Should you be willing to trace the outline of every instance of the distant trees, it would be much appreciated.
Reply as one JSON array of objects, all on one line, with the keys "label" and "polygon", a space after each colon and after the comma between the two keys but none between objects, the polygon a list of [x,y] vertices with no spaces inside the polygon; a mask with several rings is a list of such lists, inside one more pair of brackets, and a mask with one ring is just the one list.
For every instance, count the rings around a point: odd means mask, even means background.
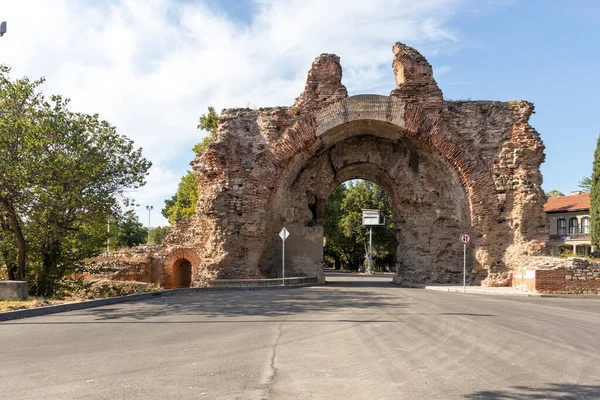
[{"label": "distant trees", "polygon": [[218,115],[213,107],[209,105],[207,113],[203,114],[199,117],[199,121],[197,127],[199,129],[207,131],[209,133],[201,142],[197,144],[193,147],[193,151],[199,154],[207,147],[214,138],[216,134],[218,125]]},{"label": "distant trees", "polygon": [[597,248],[600,244],[600,135],[597,140],[597,144],[595,152],[591,178],[590,201],[590,224],[591,244]]},{"label": "distant trees", "polygon": [[131,140],[117,133],[116,128],[97,116],[68,111],[69,100],[56,95],[47,100],[38,88],[45,80],[31,81],[27,78],[11,80],[9,67],[0,66],[0,184],[0,255],[13,279],[29,279],[36,295],[52,296],[56,283],[76,262],[98,250],[98,243],[105,235],[95,236],[101,227],[106,227],[106,215],[119,215],[121,204],[129,205],[130,200],[126,195],[126,190],[136,189],[145,184],[145,178],[151,163],[142,157],[141,149],[135,149]]},{"label": "distant trees", "polygon": [[148,238],[148,228],[144,227],[142,223],[140,222],[138,217],[133,210],[127,210],[117,225],[117,233],[116,237],[117,241],[116,243],[117,247],[131,247],[146,243]]},{"label": "distant trees", "polygon": [[[169,220],[170,224],[174,224],[177,219],[183,219],[190,218],[194,215],[196,204],[198,197],[198,189],[194,174],[188,170],[185,175],[181,178],[176,194],[169,199],[165,199],[165,206],[161,212],[163,216]],[[197,128],[208,132],[208,135],[199,143],[194,146],[192,150],[198,154],[202,153],[207,146],[213,141],[217,131],[218,123],[218,115],[213,107],[209,105],[208,111],[200,116]]]},{"label": "distant trees", "polygon": [[181,179],[176,194],[170,199],[165,200],[165,206],[161,212],[164,217],[168,219],[171,224],[174,224],[177,219],[191,218],[195,212],[196,203],[198,199],[198,188],[195,176],[191,171],[187,171],[185,175]]},{"label": "distant trees", "polygon": [[365,256],[368,252],[369,230],[362,226],[362,209],[380,209],[382,214],[387,221],[385,226],[373,229],[373,257],[376,270],[389,269],[394,266],[396,251],[398,244],[393,226],[393,220],[389,201],[387,196],[382,188],[368,181],[361,180],[357,182],[350,182],[346,185],[339,185],[330,195],[326,204],[326,217],[324,225],[324,234],[326,238],[325,255],[326,259],[338,269],[343,265],[350,269],[358,269],[365,263]]},{"label": "distant trees", "polygon": [[592,180],[590,177],[583,177],[579,182],[578,187],[579,185],[580,190],[585,193],[590,191],[591,190]]},{"label": "distant trees", "polygon": [[547,198],[553,197],[557,197],[564,196],[564,194],[558,190],[554,189],[551,190],[545,193]]},{"label": "distant trees", "polygon": [[153,244],[159,245],[163,243],[164,238],[167,236],[170,231],[170,227],[168,226],[159,226],[150,230],[150,243]]}]

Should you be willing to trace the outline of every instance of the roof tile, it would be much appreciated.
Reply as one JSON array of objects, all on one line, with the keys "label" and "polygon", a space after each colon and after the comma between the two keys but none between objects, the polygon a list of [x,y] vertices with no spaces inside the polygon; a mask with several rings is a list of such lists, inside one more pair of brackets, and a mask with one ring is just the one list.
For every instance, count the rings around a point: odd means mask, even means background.
[{"label": "roof tile", "polygon": [[590,208],[590,193],[586,193],[562,196],[554,197],[550,197],[547,202],[544,206],[544,211],[548,213],[555,212],[565,212],[587,210]]}]

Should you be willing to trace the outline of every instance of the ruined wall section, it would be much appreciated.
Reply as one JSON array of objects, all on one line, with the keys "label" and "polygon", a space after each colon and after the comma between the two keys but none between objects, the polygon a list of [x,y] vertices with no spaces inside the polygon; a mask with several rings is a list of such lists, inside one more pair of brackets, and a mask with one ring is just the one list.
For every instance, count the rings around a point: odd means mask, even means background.
[{"label": "ruined wall section", "polygon": [[[403,99],[406,105],[405,120],[407,130],[421,141],[424,146],[437,149],[459,173],[461,183],[468,195],[476,259],[486,269],[480,271],[486,285],[506,285],[510,280],[510,271],[516,261],[511,255],[518,257],[541,247],[538,241],[543,235],[544,215],[542,211],[543,197],[539,167],[543,159],[543,146],[536,132],[527,122],[533,109],[531,104],[523,101],[505,103],[499,102],[444,102],[433,78],[431,66],[416,50],[398,43],[394,48],[394,70],[396,74],[397,86],[392,95]],[[527,213],[533,220],[525,222]]]},{"label": "ruined wall section", "polygon": [[[475,239],[476,266],[481,266],[479,278],[483,279],[489,270],[488,283],[495,284],[506,278],[512,262],[511,254],[517,256],[533,249],[540,232],[541,213],[539,164],[543,158],[543,145],[527,122],[532,109],[527,102],[445,102],[428,63],[414,48],[398,43],[394,46],[394,68],[397,84],[390,97],[369,95],[350,98],[341,82],[342,72],[338,56],[325,54],[316,59],[309,72],[305,90],[291,108],[281,107],[256,110],[241,109],[225,110],[221,116],[216,140],[192,164],[198,181],[199,197],[196,216],[190,224],[176,229],[168,244],[196,249],[200,261],[196,281],[211,278],[256,278],[269,273],[277,262],[278,233],[283,225],[297,224],[298,228],[315,230],[301,233],[315,238],[319,236],[318,225],[309,226],[312,213],[307,206],[311,195],[326,200],[325,189],[304,181],[313,167],[320,171],[316,178],[336,182],[336,171],[329,171],[334,161],[324,155],[339,142],[343,144],[335,152],[352,142],[344,140],[363,134],[390,140],[394,146],[404,145],[421,160],[421,168],[434,166],[432,175],[424,174],[424,182],[401,171],[410,171],[409,160],[399,156],[396,161],[404,165],[390,173],[394,160],[369,161],[361,173],[391,181],[390,185],[413,188],[416,193],[393,192],[394,201],[404,206],[403,213],[414,213],[426,203],[429,211],[436,210],[437,199],[427,200],[443,183],[439,178],[451,175],[456,181],[445,202],[453,204],[457,212],[448,221],[466,220],[443,229],[449,234],[459,226],[471,231]],[[411,235],[426,237],[439,219],[427,214],[428,232],[420,231],[416,223],[399,230],[405,232],[404,241],[413,243],[418,238],[406,239]],[[357,145],[354,153],[379,157],[362,145]],[[338,176],[354,174],[349,165],[337,171]],[[445,280],[448,274],[429,272],[431,279]],[[319,263],[315,246],[310,262]],[[423,254],[409,257],[409,250],[406,257],[416,263]],[[314,167],[329,161],[330,166]]]},{"label": "ruined wall section", "polygon": [[200,257],[199,274],[193,278],[195,282],[213,278],[262,278],[267,271],[261,270],[258,266],[265,249],[281,227],[281,218],[273,212],[273,196],[285,170],[289,167],[292,158],[301,153],[303,147],[310,147],[315,140],[310,111],[347,95],[345,87],[341,83],[341,68],[337,55],[323,54],[314,61],[305,90],[297,99],[293,107],[262,108],[258,110],[242,109],[224,110],[220,116],[217,137],[193,162],[192,166],[198,182],[199,194],[195,217],[185,226],[175,228],[168,240],[170,246],[183,246],[196,248]]},{"label": "ruined wall section", "polygon": [[478,238],[486,245],[477,248],[477,258],[482,264],[496,266],[491,269],[492,274],[483,283],[491,285],[505,285],[510,279],[510,270],[515,268],[523,256],[537,252],[543,247],[546,225],[543,209],[545,198],[541,188],[542,178],[539,168],[544,156],[543,152],[544,148],[539,135],[527,122],[534,106],[530,103],[523,101],[500,102],[482,101],[447,101],[449,123],[463,147],[473,149],[479,158],[479,181],[484,180],[494,183],[492,187],[478,183],[477,188],[481,195],[486,196],[489,204],[477,211],[478,220],[474,224],[482,235]]}]

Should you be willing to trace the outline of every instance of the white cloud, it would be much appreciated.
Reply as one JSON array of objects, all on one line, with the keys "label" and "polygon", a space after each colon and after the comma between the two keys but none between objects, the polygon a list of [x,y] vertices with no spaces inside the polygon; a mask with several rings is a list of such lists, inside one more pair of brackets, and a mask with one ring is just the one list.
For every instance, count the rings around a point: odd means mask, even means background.
[{"label": "white cloud", "polygon": [[[201,3],[137,0],[115,0],[100,2],[77,0],[3,0],[0,18],[8,22],[8,32],[0,41],[0,62],[12,65],[14,76],[47,77],[45,92],[59,93],[71,98],[73,110],[98,113],[144,148],[144,155],[154,163],[146,187],[135,196],[141,204],[152,204],[159,210],[164,199],[172,195],[192,156],[189,150],[204,134],[196,129],[197,117],[213,104],[218,110],[227,107],[243,107],[249,102],[257,106],[290,105],[303,88],[307,72],[313,59],[323,52],[339,54],[344,68],[344,82],[351,93],[389,93],[394,84],[391,68],[391,47],[395,41],[404,41],[419,48],[427,56],[456,45],[459,35],[448,26],[448,21],[465,6],[465,0],[327,1],[322,0],[256,1],[255,13],[243,24],[227,16],[226,11]],[[443,66],[435,71],[439,74],[449,72],[450,66]],[[155,211],[154,221],[164,224],[165,220]]]}]

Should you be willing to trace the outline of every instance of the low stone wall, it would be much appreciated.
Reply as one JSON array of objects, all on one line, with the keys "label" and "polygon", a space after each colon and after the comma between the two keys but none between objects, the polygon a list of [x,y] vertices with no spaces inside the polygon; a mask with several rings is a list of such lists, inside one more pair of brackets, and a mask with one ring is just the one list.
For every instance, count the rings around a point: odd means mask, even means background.
[{"label": "low stone wall", "polygon": [[87,265],[85,269],[85,273],[93,277],[103,277],[107,279],[122,281],[134,281],[152,283],[151,261],[149,260],[140,261],[124,260],[110,260],[108,261],[96,261]]},{"label": "low stone wall", "polygon": [[7,280],[5,281],[0,281],[0,300],[20,300],[24,299],[28,297],[28,285],[27,281],[11,281]]},{"label": "low stone wall", "polygon": [[513,286],[526,291],[544,293],[567,294],[583,294],[600,295],[600,262],[578,258],[560,259],[548,257],[536,257],[513,274]]},{"label": "low stone wall", "polygon": [[164,250],[162,246],[154,246],[142,245],[112,253],[99,255],[99,256],[86,260],[86,265],[84,270],[84,274],[95,278],[102,278],[120,281],[135,281],[160,285],[163,276],[163,267],[162,262],[165,256],[160,253]]}]

